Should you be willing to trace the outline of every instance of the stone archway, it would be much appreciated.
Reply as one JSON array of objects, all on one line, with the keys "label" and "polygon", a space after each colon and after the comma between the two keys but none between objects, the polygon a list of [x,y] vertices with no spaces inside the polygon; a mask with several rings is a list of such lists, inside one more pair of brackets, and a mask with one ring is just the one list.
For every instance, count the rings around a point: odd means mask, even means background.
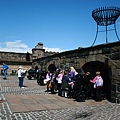
[{"label": "stone archway", "polygon": [[54,64],[50,64],[48,67],[48,70],[51,72],[56,71],[56,66]]},{"label": "stone archway", "polygon": [[111,101],[111,68],[104,63],[99,61],[91,61],[93,62],[89,62],[82,66],[82,68],[84,71],[85,72],[89,71],[92,75],[94,77],[95,77],[95,73],[96,71],[100,71],[101,73],[101,75],[104,81],[104,84],[103,89],[105,93],[106,97],[108,101]]}]

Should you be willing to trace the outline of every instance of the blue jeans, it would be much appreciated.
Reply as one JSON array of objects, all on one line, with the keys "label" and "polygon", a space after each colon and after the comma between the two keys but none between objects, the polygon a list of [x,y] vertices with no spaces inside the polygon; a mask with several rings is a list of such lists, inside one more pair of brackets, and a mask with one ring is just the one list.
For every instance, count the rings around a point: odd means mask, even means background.
[{"label": "blue jeans", "polygon": [[3,70],[4,79],[5,77],[6,79],[7,71],[8,70]]},{"label": "blue jeans", "polygon": [[23,87],[23,85],[24,77],[19,77],[19,87]]}]

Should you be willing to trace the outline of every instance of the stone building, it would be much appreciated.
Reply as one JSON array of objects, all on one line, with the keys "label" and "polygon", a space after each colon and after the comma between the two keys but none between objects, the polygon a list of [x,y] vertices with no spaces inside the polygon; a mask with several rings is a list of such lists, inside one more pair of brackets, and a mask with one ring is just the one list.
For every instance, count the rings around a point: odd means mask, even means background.
[{"label": "stone building", "polygon": [[53,52],[45,52],[45,49],[43,49],[43,43],[39,42],[35,47],[35,48],[32,49],[32,53],[26,52],[28,53],[23,53],[7,52],[3,52],[5,51],[0,52],[0,70],[2,75],[2,64],[5,63],[9,65],[8,74],[9,75],[11,75],[13,71],[17,71],[19,66],[21,65],[26,70],[28,70],[32,68],[33,69],[36,67],[32,66],[32,62],[34,59],[38,59],[46,56],[49,56],[57,53]]},{"label": "stone building", "polygon": [[32,58],[33,60],[36,59],[40,58],[45,56],[45,49],[43,49],[43,43],[39,42],[35,47],[35,48],[32,49]]}]

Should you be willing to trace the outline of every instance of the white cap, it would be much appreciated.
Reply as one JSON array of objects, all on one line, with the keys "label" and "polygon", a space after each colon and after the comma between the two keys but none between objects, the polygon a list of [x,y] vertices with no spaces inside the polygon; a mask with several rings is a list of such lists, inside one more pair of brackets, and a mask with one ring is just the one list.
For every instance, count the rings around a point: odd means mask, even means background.
[{"label": "white cap", "polygon": [[19,66],[19,69],[23,68],[21,67],[23,66]]}]

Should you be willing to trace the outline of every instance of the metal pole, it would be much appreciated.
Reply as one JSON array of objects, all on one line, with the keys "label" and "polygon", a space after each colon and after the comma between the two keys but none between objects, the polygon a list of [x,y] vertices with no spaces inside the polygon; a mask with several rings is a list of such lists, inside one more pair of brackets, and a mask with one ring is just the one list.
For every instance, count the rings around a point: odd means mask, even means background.
[{"label": "metal pole", "polygon": [[116,28],[116,23],[114,23],[115,32],[118,39],[119,42],[120,40],[117,33]]},{"label": "metal pole", "polygon": [[108,43],[108,39],[107,30],[107,24],[106,26],[106,43]]},{"label": "metal pole", "polygon": [[92,45],[93,46],[96,41],[96,40],[98,33],[98,24],[97,26],[97,30],[95,39]]}]

